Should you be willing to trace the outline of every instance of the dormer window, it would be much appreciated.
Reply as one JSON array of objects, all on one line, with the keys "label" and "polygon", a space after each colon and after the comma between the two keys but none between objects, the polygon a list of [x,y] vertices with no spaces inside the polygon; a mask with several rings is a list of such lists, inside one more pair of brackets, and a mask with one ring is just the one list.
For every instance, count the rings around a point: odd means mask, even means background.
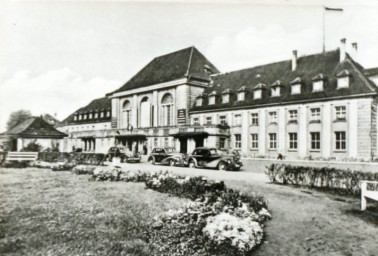
[{"label": "dormer window", "polygon": [[78,117],[79,120],[82,120],[82,114],[79,114]]},{"label": "dormer window", "polygon": [[74,116],[74,121],[78,120],[77,119],[77,115]]},{"label": "dormer window", "polygon": [[203,98],[207,95],[203,93],[199,95],[196,100],[196,106],[202,106],[203,104]]},{"label": "dormer window", "polygon": [[312,78],[313,84],[313,90],[311,91],[315,92],[319,92],[324,90],[324,85],[326,80],[326,76],[321,73]]},{"label": "dormer window", "polygon": [[103,110],[100,114],[100,118],[103,118],[104,117],[104,113]]},{"label": "dormer window", "polygon": [[230,93],[232,92],[228,89],[226,89],[226,90],[222,92],[222,103],[229,103],[230,97]]},{"label": "dormer window", "polygon": [[106,117],[110,117],[110,111],[107,111],[106,113]]},{"label": "dormer window", "polygon": [[93,118],[93,114],[91,112],[89,115],[89,119],[92,119]]},{"label": "dormer window", "polygon": [[83,117],[84,120],[88,119],[87,118],[87,114],[84,114]]},{"label": "dormer window", "polygon": [[219,94],[215,91],[213,91],[213,92],[209,94],[209,105],[214,105],[216,102],[216,96]]},{"label": "dormer window", "polygon": [[261,99],[262,97],[262,90],[266,88],[266,85],[261,83],[257,84],[257,85],[253,87],[254,93],[254,99]]},{"label": "dormer window", "polygon": [[97,119],[98,117],[98,112],[95,112],[94,114],[94,118]]},{"label": "dormer window", "polygon": [[351,75],[348,70],[344,70],[337,74],[337,89],[348,88],[349,88]]},{"label": "dormer window", "polygon": [[296,94],[300,94],[301,92],[301,84],[303,83],[301,78],[299,77],[297,77],[297,78],[293,80],[290,84],[291,84],[291,93],[292,95]]},{"label": "dormer window", "polygon": [[243,101],[245,100],[246,88],[245,86],[241,87],[237,92],[237,100],[239,101]]},{"label": "dormer window", "polygon": [[283,85],[283,83],[279,80],[278,80],[272,84],[271,87],[271,96],[273,97],[277,97],[281,95],[281,88]]},{"label": "dormer window", "polygon": [[197,98],[196,101],[196,106],[202,106],[203,102],[202,96],[201,98]]}]

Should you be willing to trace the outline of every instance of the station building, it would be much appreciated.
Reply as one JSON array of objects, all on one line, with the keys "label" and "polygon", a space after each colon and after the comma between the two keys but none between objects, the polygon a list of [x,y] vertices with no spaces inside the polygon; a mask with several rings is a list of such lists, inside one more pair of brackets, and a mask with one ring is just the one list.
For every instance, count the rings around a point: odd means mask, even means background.
[{"label": "station building", "polygon": [[190,153],[195,147],[204,146],[215,147],[222,150],[233,149],[239,150],[243,156],[258,157],[276,157],[279,153],[290,159],[367,159],[376,158],[378,145],[377,136],[377,85],[373,82],[378,76],[377,69],[365,69],[355,61],[346,51],[346,42],[342,39],[340,48],[333,51],[299,57],[295,50],[289,60],[269,64],[226,73],[222,73],[194,47],[188,48],[155,58],[124,85],[104,98],[95,100],[87,106],[78,110],[66,119],[60,129],[71,136],[66,139],[66,148],[69,152],[71,146],[80,147],[85,151],[104,152],[111,146],[121,144],[133,150],[148,153],[156,146],[171,146],[182,152]]}]

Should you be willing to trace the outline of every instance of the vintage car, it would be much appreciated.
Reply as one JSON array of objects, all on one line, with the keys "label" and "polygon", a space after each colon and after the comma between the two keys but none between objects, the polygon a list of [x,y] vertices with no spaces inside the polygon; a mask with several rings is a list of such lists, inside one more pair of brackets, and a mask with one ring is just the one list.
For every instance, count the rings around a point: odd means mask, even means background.
[{"label": "vintage car", "polygon": [[148,158],[148,162],[149,162],[153,164],[166,164],[172,166],[187,166],[188,164],[187,160],[188,156],[187,154],[179,153],[177,152],[175,148],[171,147],[159,147],[153,149]]},{"label": "vintage car", "polygon": [[109,148],[108,152],[106,156],[106,160],[111,162],[114,157],[119,157],[122,163],[127,162],[134,162],[139,163],[141,160],[141,156],[139,152],[134,153],[127,148],[122,146],[117,146]]},{"label": "vintage car", "polygon": [[240,160],[240,156],[238,152],[235,152],[230,154],[226,154],[214,148],[200,147],[195,149],[189,157],[188,162],[190,168],[194,168],[198,167],[205,168],[214,168],[220,170],[235,170],[235,171],[239,170],[243,165]]}]

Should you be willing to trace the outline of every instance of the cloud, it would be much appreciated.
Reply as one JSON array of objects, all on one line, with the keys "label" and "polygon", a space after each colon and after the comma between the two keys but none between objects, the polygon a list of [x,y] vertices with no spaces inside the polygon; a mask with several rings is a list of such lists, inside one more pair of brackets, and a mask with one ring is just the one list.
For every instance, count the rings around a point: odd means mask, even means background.
[{"label": "cloud", "polygon": [[56,70],[51,70],[45,73],[39,74],[34,73],[29,70],[22,70],[10,75],[6,73],[6,67],[0,68],[0,131],[5,129],[5,125],[10,113],[17,110],[22,109],[30,110],[34,116],[46,113],[52,114],[56,113],[58,118],[62,120],[77,109],[87,104],[92,100],[96,98],[102,97],[107,93],[121,86],[121,81],[106,79],[101,77],[87,78],[76,72],[68,68],[64,68]]}]

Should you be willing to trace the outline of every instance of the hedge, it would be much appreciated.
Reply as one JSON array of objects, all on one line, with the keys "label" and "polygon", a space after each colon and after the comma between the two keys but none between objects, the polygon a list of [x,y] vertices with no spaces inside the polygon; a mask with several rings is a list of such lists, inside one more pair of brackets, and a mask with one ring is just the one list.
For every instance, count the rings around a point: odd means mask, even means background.
[{"label": "hedge", "polygon": [[66,162],[75,164],[85,164],[98,165],[102,165],[105,160],[106,156],[105,154],[93,153],[74,153],[54,152],[40,152],[38,155],[38,160],[46,162]]},{"label": "hedge", "polygon": [[[297,185],[312,188],[319,188],[345,195],[360,195],[360,181],[365,180],[378,181],[378,173],[347,170],[324,167],[319,168],[315,167],[297,166],[282,164],[272,164],[267,167],[266,173],[272,183]],[[377,188],[370,188],[374,190]]]}]

